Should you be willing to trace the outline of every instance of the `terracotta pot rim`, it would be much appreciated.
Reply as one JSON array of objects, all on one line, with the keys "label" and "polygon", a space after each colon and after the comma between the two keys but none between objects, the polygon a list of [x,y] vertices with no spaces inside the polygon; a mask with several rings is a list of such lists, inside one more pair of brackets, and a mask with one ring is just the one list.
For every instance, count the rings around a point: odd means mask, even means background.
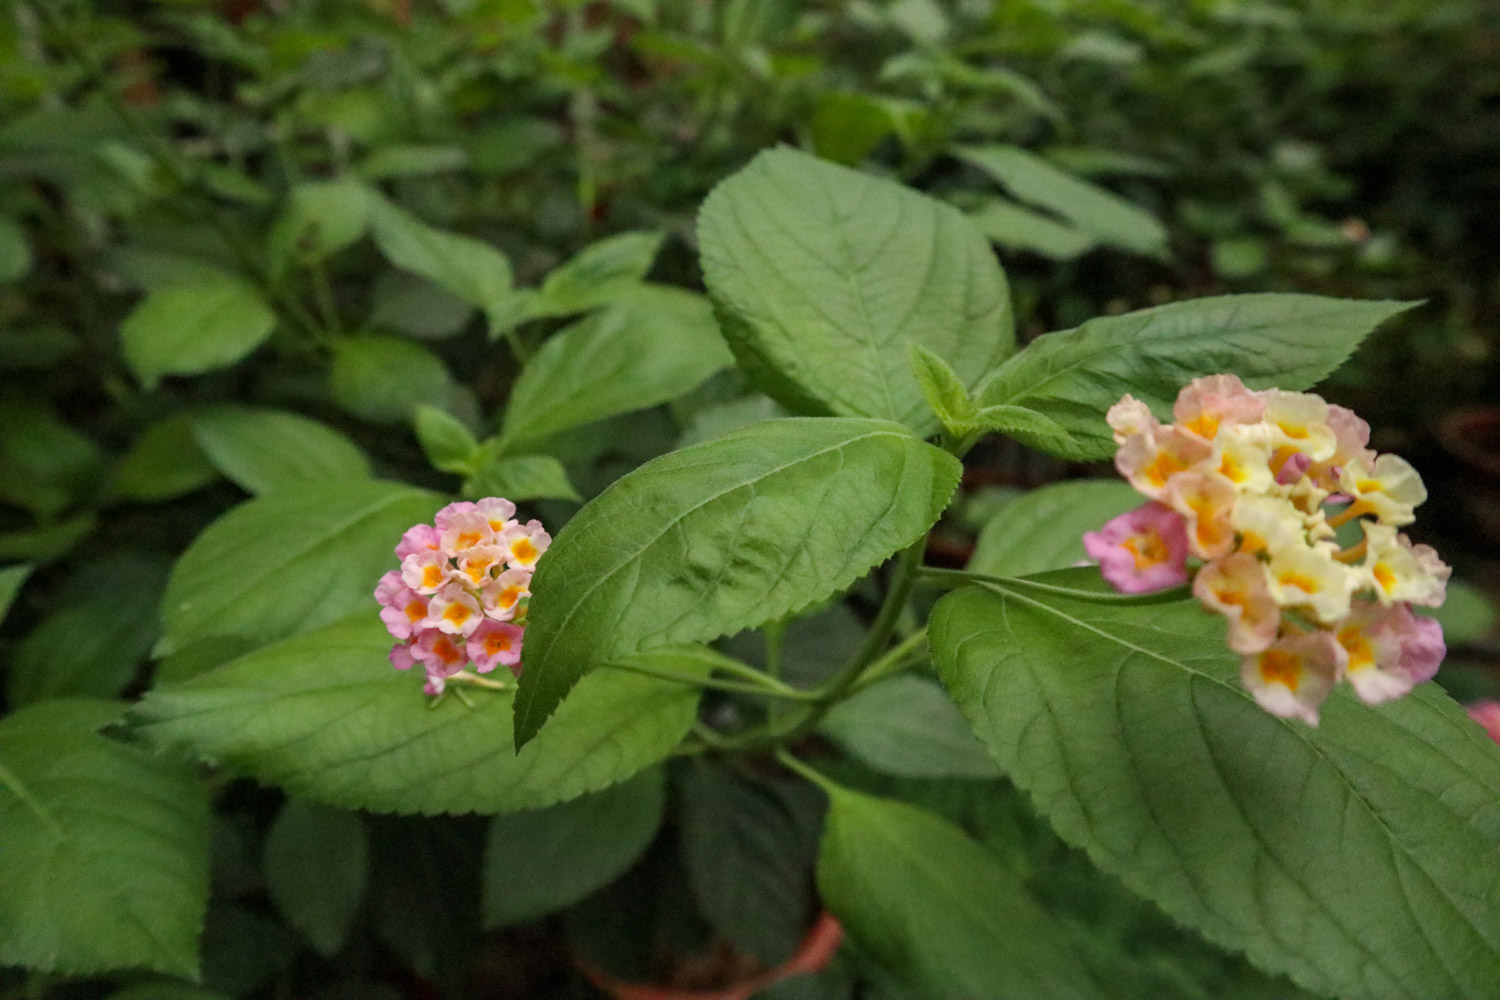
[{"label": "terracotta pot rim", "polygon": [[617,1000],[746,1000],[754,994],[779,981],[796,976],[820,971],[826,967],[841,944],[844,936],[843,925],[825,909],[819,915],[794,955],[781,965],[719,988],[709,989],[672,988],[646,983],[635,983],[616,979],[594,966],[577,954],[573,961],[594,986]]}]

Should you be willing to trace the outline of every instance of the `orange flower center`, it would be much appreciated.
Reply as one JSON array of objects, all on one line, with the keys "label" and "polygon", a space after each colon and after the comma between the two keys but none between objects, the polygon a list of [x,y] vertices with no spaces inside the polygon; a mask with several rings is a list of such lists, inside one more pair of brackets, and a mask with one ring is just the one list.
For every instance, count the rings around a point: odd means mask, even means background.
[{"label": "orange flower center", "polygon": [[1269,683],[1280,683],[1295,693],[1300,681],[1301,666],[1300,659],[1296,654],[1281,649],[1270,649],[1261,654],[1259,668],[1263,679]]},{"label": "orange flower center", "polygon": [[1353,670],[1371,666],[1374,662],[1374,651],[1369,641],[1358,626],[1350,625],[1339,631],[1337,638],[1348,654],[1348,669]]},{"label": "orange flower center", "polygon": [[1121,545],[1134,556],[1135,570],[1140,572],[1166,561],[1170,556],[1170,552],[1164,540],[1156,532],[1129,537]]}]

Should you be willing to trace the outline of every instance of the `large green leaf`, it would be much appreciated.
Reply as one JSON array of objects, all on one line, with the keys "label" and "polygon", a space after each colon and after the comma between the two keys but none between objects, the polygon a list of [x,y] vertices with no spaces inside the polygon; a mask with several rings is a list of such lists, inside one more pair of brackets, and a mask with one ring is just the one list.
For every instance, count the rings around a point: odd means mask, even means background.
[{"label": "large green leaf", "polygon": [[287,922],[300,931],[319,953],[330,957],[342,947],[364,896],[369,866],[368,840],[360,815],[292,798],[283,805],[266,837],[264,866],[266,881],[272,899]]},{"label": "large green leaf", "polygon": [[0,721],[0,920],[0,965],[19,965],[69,975],[91,975],[119,969],[142,968],[190,978],[198,973],[197,945],[208,895],[209,802],[205,790],[185,766],[100,737],[96,730],[118,718],[123,706],[109,702],[54,700],[23,709]]},{"label": "large green leaf", "polygon": [[502,444],[509,449],[523,448],[564,430],[621,413],[656,405],[686,392],[733,361],[719,334],[709,303],[702,296],[662,286],[643,286],[625,294],[612,306],[576,322],[549,339],[525,367],[512,390],[503,421]]},{"label": "large green leaf", "polygon": [[[182,746],[233,771],[330,805],[397,813],[494,812],[544,807],[623,780],[669,753],[693,723],[700,688],[613,669],[599,671],[579,687],[543,735],[517,755],[512,742],[512,692],[481,691],[471,696],[472,708],[453,696],[431,706],[417,674],[394,671],[385,658],[392,644],[370,604],[370,614],[269,646],[186,682],[154,688],[137,707],[138,726],[154,741]],[[649,664],[683,673],[702,670],[700,657],[664,649],[649,655]]]},{"label": "large green leaf", "polygon": [[970,571],[995,576],[1015,577],[1073,566],[1087,558],[1081,541],[1084,532],[1097,530],[1112,517],[1141,505],[1146,499],[1127,484],[1117,480],[1081,480],[1052,484],[1028,492],[1001,507],[983,527],[967,567]]},{"label": "large green leaf", "polygon": [[260,494],[294,486],[348,479],[368,479],[371,465],[355,443],[333,428],[300,414],[280,410],[224,405],[210,408],[193,417],[193,437],[216,468],[249,493]]},{"label": "large green leaf", "polygon": [[844,587],[885,558],[920,538],[945,508],[962,470],[957,459],[915,438],[901,426],[882,421],[833,418],[796,418],[764,422],[652,460],[615,483],[570,520],[539,564],[534,581],[516,724],[519,744],[531,738],[577,679],[598,664],[650,646],[706,640],[782,617]]},{"label": "large green leaf", "polygon": [[818,863],[818,887],[827,906],[843,923],[857,944],[880,960],[923,997],[982,997],[988,1000],[1084,1000],[1107,995],[1087,975],[1063,928],[1028,896],[1020,878],[951,824],[919,808],[834,787]]},{"label": "large green leaf", "polygon": [[652,768],[625,782],[542,809],[499,814],[491,821],[486,842],[482,882],[484,922],[490,928],[526,923],[569,906],[618,878],[651,843],[660,825],[665,804],[665,785],[661,768]]},{"label": "large green leaf", "polygon": [[970,388],[1015,350],[1013,322],[1006,280],[987,241],[959,211],[901,186],[784,148],[761,153],[749,166],[717,187],[701,207],[698,227],[704,273],[732,348],[769,393],[799,412],[878,417],[903,422],[925,434],[938,427],[907,364],[907,341],[915,342],[941,356]]},{"label": "large green leaf", "polygon": [[238,505],[206,528],[191,544],[173,569],[162,604],[167,643],[164,652],[205,636],[235,635],[266,642],[318,627],[372,603],[371,594],[381,573],[396,566],[393,550],[406,528],[430,519],[443,502],[437,495],[401,484],[370,480],[292,486]]},{"label": "large green leaf", "polygon": [[979,393],[982,405],[1024,405],[1051,417],[1072,434],[1074,441],[1061,448],[1057,440],[1040,437],[1029,444],[1073,458],[1093,460],[1110,456],[1116,448],[1104,417],[1106,410],[1128,392],[1165,416],[1181,387],[1195,377],[1222,372],[1238,373],[1252,388],[1307,389],[1334,370],[1378,323],[1412,306],[1407,302],[1343,300],[1310,295],[1265,293],[1195,299],[1131,313],[1094,319],[1075,329],[1046,334],[1002,366]]},{"label": "large green leaf", "polygon": [[929,778],[953,777],[972,778],[996,778],[999,771],[983,745],[978,742],[946,692],[930,679],[908,674],[890,678],[863,689],[833,707],[822,722],[821,731],[849,753],[874,769],[898,776]]},{"label": "large green leaf", "polygon": [[245,357],[271,334],[276,324],[275,315],[253,287],[227,275],[206,275],[198,280],[171,285],[149,293],[121,323],[120,334],[125,359],[147,389],[155,386],[162,376],[196,374],[231,365]]},{"label": "large green leaf", "polygon": [[[1237,657],[1224,646],[1223,623],[1188,600],[1126,606],[1019,588],[1002,594],[974,587],[945,596],[931,616],[934,656],[948,687],[1002,767],[1029,793],[1065,839],[1086,849],[1096,864],[1207,937],[1316,990],[1350,997],[1500,997],[1500,762],[1499,749],[1433,684],[1378,709],[1360,705],[1342,687],[1325,707],[1317,729],[1266,714],[1239,683]],[[1051,578],[1068,586],[1093,587],[1097,572],[1078,569]]]},{"label": "large green leaf", "polygon": [[956,148],[955,153],[986,172],[1021,200],[1056,213],[1084,235],[1113,246],[1141,253],[1160,255],[1166,251],[1167,235],[1161,223],[1151,214],[1111,192],[1066,172],[1028,151],[1014,146]]}]

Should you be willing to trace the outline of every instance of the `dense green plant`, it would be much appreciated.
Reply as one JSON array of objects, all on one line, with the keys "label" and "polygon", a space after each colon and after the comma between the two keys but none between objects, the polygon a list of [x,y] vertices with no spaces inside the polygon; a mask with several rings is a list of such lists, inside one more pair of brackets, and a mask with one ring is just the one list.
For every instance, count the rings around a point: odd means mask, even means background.
[{"label": "dense green plant", "polygon": [[[0,28],[0,607],[8,608],[0,745],[0,993],[20,996],[589,995],[586,978],[719,984],[788,962],[826,907],[849,935],[826,970],[761,986],[763,996],[1491,996],[1500,977],[1500,929],[1492,894],[1500,757],[1435,685],[1375,709],[1336,693],[1317,729],[1266,715],[1240,687],[1221,623],[1186,600],[1108,596],[1080,562],[1083,536],[1141,499],[1123,483],[1073,479],[1006,500],[954,491],[962,470],[986,473],[981,438],[998,431],[1065,467],[1114,453],[1104,411],[1128,391],[1163,412],[1190,378],[1232,370],[1256,387],[1309,388],[1339,367],[1380,322],[1393,332],[1334,378],[1352,394],[1394,353],[1472,386],[1486,371],[1441,360],[1487,350],[1473,332],[1488,304],[1469,172],[1431,191],[1424,157],[1449,148],[1483,159],[1493,81],[1478,6],[1167,4],[450,3],[15,3]],[[389,664],[372,592],[402,532],[455,498],[510,497],[558,536],[535,576],[520,686],[460,686],[435,704]],[[931,565],[964,522],[982,530],[963,587]],[[1381,114],[1333,115],[1353,91]],[[1431,76],[1397,69],[1442,52]],[[1387,298],[1437,297],[1416,313]]]}]

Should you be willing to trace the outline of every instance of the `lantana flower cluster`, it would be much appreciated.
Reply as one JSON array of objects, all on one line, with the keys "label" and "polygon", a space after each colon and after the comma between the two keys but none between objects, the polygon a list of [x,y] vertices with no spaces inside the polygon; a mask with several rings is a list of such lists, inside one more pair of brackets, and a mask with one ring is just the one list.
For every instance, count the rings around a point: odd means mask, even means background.
[{"label": "lantana flower cluster", "polygon": [[[1140,593],[1193,581],[1192,591],[1203,606],[1228,620],[1228,645],[1242,656],[1241,678],[1258,702],[1273,714],[1317,724],[1319,708],[1337,681],[1345,678],[1364,702],[1372,704],[1400,696],[1435,673],[1446,650],[1437,621],[1413,614],[1412,605],[1440,606],[1451,570],[1428,545],[1415,544],[1397,529],[1412,522],[1427,493],[1417,472],[1400,457],[1368,449],[1369,426],[1351,411],[1311,394],[1275,390],[1251,392],[1234,375],[1216,375],[1191,382],[1177,397],[1171,425],[1158,422],[1144,403],[1126,394],[1107,414],[1118,447],[1115,466],[1149,502],[1084,536],[1085,548],[1117,591]],[[1340,526],[1358,521],[1361,535],[1346,547],[1337,538]]]},{"label": "lantana flower cluster", "polygon": [[451,503],[437,513],[433,524],[417,524],[405,532],[395,550],[401,569],[383,574],[375,591],[382,620],[397,643],[389,653],[392,666],[405,670],[419,663],[426,671],[426,692],[442,694],[446,681],[472,663],[479,673],[488,673],[503,665],[518,675],[530,585],[536,564],[552,540],[539,521],[518,522],[514,504],[504,498],[487,498],[479,501]]}]

